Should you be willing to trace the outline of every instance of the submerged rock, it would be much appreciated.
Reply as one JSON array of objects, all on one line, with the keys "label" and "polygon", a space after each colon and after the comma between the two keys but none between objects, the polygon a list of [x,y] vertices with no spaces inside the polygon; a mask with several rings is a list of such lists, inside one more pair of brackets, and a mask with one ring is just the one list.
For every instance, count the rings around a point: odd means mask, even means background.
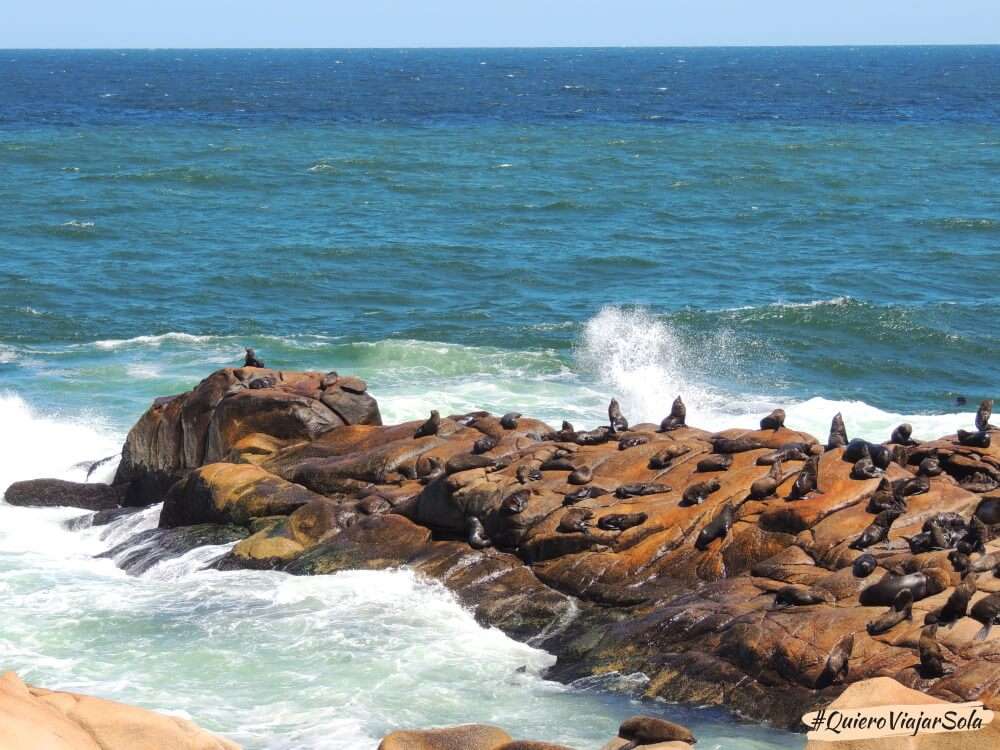
[{"label": "submerged rock", "polygon": [[140,533],[97,556],[113,559],[118,567],[132,575],[140,575],[162,561],[178,558],[199,547],[230,544],[246,537],[248,532],[245,528],[229,525],[201,524],[197,525],[167,529],[149,529]]}]

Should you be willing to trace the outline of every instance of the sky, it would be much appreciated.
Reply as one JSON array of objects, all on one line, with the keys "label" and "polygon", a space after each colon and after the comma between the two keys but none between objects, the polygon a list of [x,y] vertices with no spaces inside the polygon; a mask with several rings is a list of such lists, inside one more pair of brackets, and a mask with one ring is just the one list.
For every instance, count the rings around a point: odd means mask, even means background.
[{"label": "sky", "polygon": [[1000,0],[351,0],[0,0],[0,48],[249,47],[457,47],[514,46],[657,46],[893,44],[1000,44]]}]

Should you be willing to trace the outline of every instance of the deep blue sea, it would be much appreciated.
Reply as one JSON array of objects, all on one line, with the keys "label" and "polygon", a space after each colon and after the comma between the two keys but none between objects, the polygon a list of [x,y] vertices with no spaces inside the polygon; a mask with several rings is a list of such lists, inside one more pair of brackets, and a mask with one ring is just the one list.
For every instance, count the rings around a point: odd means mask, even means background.
[{"label": "deep blue sea", "polygon": [[[353,372],[366,378],[388,421],[480,407],[595,425],[613,394],[633,421],[661,419],[678,392],[688,401],[690,422],[710,428],[750,424],[775,405],[786,407],[790,424],[824,436],[834,412],[843,411],[850,434],[882,439],[904,417],[926,438],[964,426],[980,398],[1000,396],[1000,331],[994,323],[1000,289],[1000,47],[229,51],[0,51],[0,489],[15,478],[66,473],[73,462],[112,453],[152,397],[188,388],[214,368],[239,363],[248,344],[271,366]],[[386,727],[362,723],[345,734],[345,747]]]}]

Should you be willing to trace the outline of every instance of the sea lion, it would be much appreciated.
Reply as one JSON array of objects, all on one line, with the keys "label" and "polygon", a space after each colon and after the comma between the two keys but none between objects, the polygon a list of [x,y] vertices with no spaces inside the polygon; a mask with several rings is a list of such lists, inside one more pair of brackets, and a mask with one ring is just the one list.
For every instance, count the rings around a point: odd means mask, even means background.
[{"label": "sea lion", "polygon": [[982,471],[975,471],[970,474],[963,477],[959,481],[959,485],[964,489],[971,492],[979,494],[995,490],[999,484],[996,478],[989,473]]},{"label": "sea lion", "polygon": [[893,459],[893,453],[889,448],[883,445],[873,444],[869,444],[869,455],[874,466],[879,469],[883,470],[887,469]]},{"label": "sea lion", "polygon": [[734,460],[732,454],[712,454],[699,461],[696,467],[696,471],[700,473],[724,471],[728,470],[732,465]]},{"label": "sea lion", "polygon": [[894,445],[890,448],[892,459],[898,465],[904,468],[908,468],[909,462],[909,453],[907,447],[900,445]]},{"label": "sea lion", "polygon": [[894,599],[888,611],[873,621],[867,623],[866,630],[872,637],[886,632],[904,620],[912,620],[913,593],[908,589],[901,589]]},{"label": "sea lion", "polygon": [[960,445],[968,447],[989,448],[991,443],[991,433],[988,431],[982,431],[970,432],[963,430],[957,430],[957,440]]},{"label": "sea lion", "polygon": [[500,509],[503,514],[510,515],[516,515],[522,512],[526,509],[531,494],[529,490],[519,490],[505,497],[501,503]]},{"label": "sea lion", "polygon": [[918,644],[918,650],[921,667],[921,676],[925,678],[936,678],[945,675],[945,664],[940,646],[936,638],[938,624],[929,624],[922,629]]},{"label": "sea lion", "polygon": [[630,497],[641,496],[670,492],[672,488],[668,485],[659,483],[648,482],[621,485],[615,491],[615,496],[620,499],[625,499]]},{"label": "sea lion", "polygon": [[969,603],[977,588],[977,576],[968,574],[958,585],[941,608],[935,614],[935,622],[948,624],[956,622],[966,615]]},{"label": "sea lion", "polygon": [[472,452],[477,455],[483,454],[491,450],[496,447],[499,441],[495,438],[488,435],[484,435],[475,441]]},{"label": "sea lion", "polygon": [[608,494],[608,490],[602,488],[594,485],[590,485],[566,494],[563,500],[563,505],[572,505],[581,501],[598,497]]},{"label": "sea lion", "polygon": [[500,423],[503,428],[508,430],[512,430],[516,429],[519,420],[522,415],[517,412],[507,412],[500,419]]},{"label": "sea lion", "polygon": [[735,511],[732,505],[727,502],[713,520],[700,531],[695,541],[695,547],[699,550],[705,550],[713,540],[726,537],[735,520]]},{"label": "sea lion", "polygon": [[852,567],[853,575],[858,578],[866,578],[874,571],[877,566],[877,561],[875,557],[869,553],[864,553],[854,560]]},{"label": "sea lion", "polygon": [[894,487],[891,481],[887,478],[883,477],[880,483],[872,495],[867,506],[867,512],[876,514],[889,509],[898,509],[903,510],[905,507],[905,501],[902,505],[896,496]]},{"label": "sea lion", "polygon": [[779,460],[772,464],[768,474],[763,477],[756,480],[750,485],[750,496],[752,499],[761,500],[774,495],[783,478],[782,467],[781,461]]},{"label": "sea lion", "polygon": [[634,750],[640,746],[671,742],[683,742],[689,744],[695,744],[696,740],[693,734],[685,727],[663,719],[640,715],[629,718],[620,725],[617,735],[622,739],[628,740],[629,744],[623,746],[618,750]]},{"label": "sea lion", "polygon": [[784,425],[786,414],[783,409],[778,408],[773,410],[771,413],[760,420],[760,430],[772,430],[776,431],[782,428]]},{"label": "sea lion", "polygon": [[646,513],[642,512],[627,514],[610,514],[602,517],[598,520],[597,527],[603,530],[614,531],[624,531],[628,529],[645,523],[648,517]]},{"label": "sea lion", "polygon": [[611,439],[612,431],[607,427],[602,426],[589,431],[577,432],[574,437],[574,442],[580,445],[600,445],[606,443]]},{"label": "sea lion", "polygon": [[577,433],[572,423],[565,420],[562,423],[560,430],[543,435],[541,439],[559,442],[576,442]]},{"label": "sea lion", "polygon": [[669,415],[662,420],[660,424],[660,432],[669,432],[686,426],[686,407],[681,398],[681,396],[677,396],[672,405]]},{"label": "sea lion", "polygon": [[593,510],[582,508],[571,508],[562,516],[556,530],[563,533],[589,533],[590,522],[594,515]]},{"label": "sea lion", "polygon": [[872,522],[848,547],[852,549],[862,550],[881,542],[887,538],[892,524],[902,513],[899,509],[888,509],[879,513]]},{"label": "sea lion", "polygon": [[867,456],[860,459],[853,465],[850,476],[854,480],[866,480],[881,477],[884,472],[875,466],[870,457]]},{"label": "sea lion", "polygon": [[372,494],[366,497],[358,503],[357,509],[365,515],[379,515],[384,513],[392,508],[391,503],[385,498],[379,495]]},{"label": "sea lion", "polygon": [[257,377],[250,380],[247,385],[249,389],[256,390],[270,388],[274,387],[278,381],[274,376],[266,376],[262,377]]},{"label": "sea lion", "polygon": [[465,523],[468,544],[475,549],[484,549],[492,546],[492,542],[486,534],[485,529],[481,521],[478,517],[469,515],[466,519]]},{"label": "sea lion", "polygon": [[993,401],[987,398],[981,402],[977,411],[975,419],[975,425],[977,430],[981,432],[986,432],[997,429],[996,427],[991,425],[989,421],[992,415]]},{"label": "sea lion", "polygon": [[832,421],[826,448],[832,450],[839,447],[843,447],[847,446],[849,442],[842,414],[838,412],[833,418]]},{"label": "sea lion", "polygon": [[718,453],[736,453],[759,449],[765,447],[760,441],[749,437],[731,438],[727,438],[719,436],[715,436],[709,439],[713,446],[713,452]]},{"label": "sea lion", "polygon": [[791,442],[785,444],[769,453],[759,456],[756,460],[756,465],[771,465],[777,461],[804,461],[808,460],[810,456],[819,455],[824,451],[818,444],[808,444],[801,442]]},{"label": "sea lion", "polygon": [[895,428],[892,432],[889,442],[895,444],[906,446],[912,446],[918,443],[912,439],[912,425],[909,423],[902,423]]},{"label": "sea lion", "polygon": [[1000,552],[992,552],[994,553],[985,554],[974,560],[971,560],[967,570],[972,573],[983,573],[991,571],[995,571],[1000,564]]},{"label": "sea lion", "polygon": [[681,502],[681,506],[700,505],[710,495],[720,489],[721,484],[717,478],[712,478],[707,481],[693,484],[689,486],[684,490]]},{"label": "sea lion", "polygon": [[975,510],[974,516],[989,526],[1000,524],[1000,497],[991,496],[987,496],[982,498]]},{"label": "sea lion", "polygon": [[631,435],[620,438],[618,442],[618,450],[624,450],[648,443],[651,438],[647,435]]},{"label": "sea lion", "polygon": [[540,467],[542,471],[565,471],[570,472],[574,471],[576,467],[572,460],[566,456],[562,455],[557,455],[545,460]]},{"label": "sea lion", "polygon": [[423,484],[428,484],[446,475],[446,468],[442,463],[440,459],[434,456],[427,456],[426,463],[429,467],[424,474],[418,474],[418,480]]},{"label": "sea lion", "polygon": [[849,669],[849,661],[854,645],[854,634],[850,633],[842,638],[834,647],[828,657],[826,663],[815,684],[816,688],[821,689],[832,685],[838,678],[846,679]]},{"label": "sea lion", "polygon": [[913,496],[927,493],[930,489],[930,484],[929,479],[925,476],[918,476],[908,479],[896,480],[893,484],[893,494],[896,499],[905,501],[906,498]]},{"label": "sea lion", "polygon": [[793,585],[788,585],[782,587],[775,592],[774,607],[808,606],[825,603],[828,600],[818,592],[810,588]]},{"label": "sea lion", "polygon": [[531,481],[538,481],[542,479],[542,474],[538,466],[531,464],[525,464],[518,467],[516,471],[516,479],[521,484],[525,484]]},{"label": "sea lion", "polygon": [[967,553],[962,552],[956,549],[949,552],[948,559],[955,571],[965,576],[968,572],[970,564],[971,564]]},{"label": "sea lion", "polygon": [[981,641],[987,638],[993,625],[1000,624],[1000,592],[990,594],[973,605],[968,615],[982,624],[983,626],[980,631],[976,634],[975,639]]},{"label": "sea lion", "polygon": [[415,430],[413,437],[418,438],[437,434],[440,426],[440,416],[438,410],[432,410],[428,419]]},{"label": "sea lion", "polygon": [[797,477],[792,488],[789,498],[794,500],[803,498],[812,492],[818,491],[819,456],[813,456],[804,464]]},{"label": "sea lion", "polygon": [[265,366],[264,362],[257,357],[254,349],[249,347],[245,349],[244,367],[264,368]]},{"label": "sea lion", "polygon": [[901,590],[908,589],[912,594],[915,602],[944,590],[941,582],[936,578],[929,577],[922,571],[900,575],[888,572],[877,582],[862,590],[859,596],[859,601],[862,606],[876,606],[881,605],[888,606],[893,602]]},{"label": "sea lion", "polygon": [[675,443],[662,450],[650,458],[649,463],[649,468],[656,470],[662,470],[668,468],[676,458],[690,452],[690,447],[680,443]]},{"label": "sea lion", "polygon": [[989,529],[977,516],[973,515],[968,524],[968,531],[961,541],[968,545],[969,552],[974,552],[985,553],[985,545],[991,540],[992,536]]},{"label": "sea lion", "polygon": [[930,456],[922,460],[918,467],[918,476],[935,477],[940,475],[944,472],[937,457]]},{"label": "sea lion", "polygon": [[859,438],[855,438],[850,441],[845,448],[842,458],[846,462],[851,463],[855,463],[862,458],[866,456],[870,457],[869,444],[866,440]]},{"label": "sea lion", "polygon": [[624,432],[628,430],[628,421],[622,414],[619,402],[612,397],[608,407],[608,414],[610,430],[613,433]]},{"label": "sea lion", "polygon": [[574,485],[582,485],[587,484],[593,480],[593,470],[587,465],[582,465],[571,472],[567,479],[567,483]]}]

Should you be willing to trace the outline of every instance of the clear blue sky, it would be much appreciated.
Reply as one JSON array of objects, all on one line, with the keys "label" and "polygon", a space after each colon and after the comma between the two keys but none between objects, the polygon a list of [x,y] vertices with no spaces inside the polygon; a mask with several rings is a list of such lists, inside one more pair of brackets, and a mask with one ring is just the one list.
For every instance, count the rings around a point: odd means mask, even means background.
[{"label": "clear blue sky", "polygon": [[0,0],[0,47],[264,47],[724,45],[932,43],[1000,43],[1000,0],[352,0],[28,0]]}]

